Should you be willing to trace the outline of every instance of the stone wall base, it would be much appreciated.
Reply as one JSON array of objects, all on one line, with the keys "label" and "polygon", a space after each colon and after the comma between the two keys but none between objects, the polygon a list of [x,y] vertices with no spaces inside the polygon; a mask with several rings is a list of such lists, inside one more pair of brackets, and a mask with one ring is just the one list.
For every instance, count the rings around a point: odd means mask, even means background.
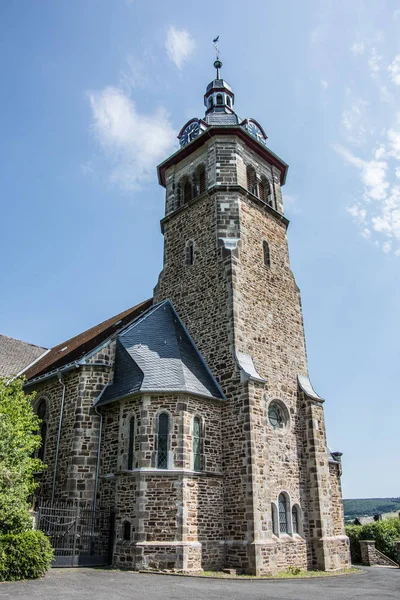
[{"label": "stone wall base", "polygon": [[124,545],[117,545],[113,562],[113,566],[137,570],[163,570],[179,572],[198,572],[202,570],[202,545],[198,542],[175,542],[141,542],[133,543],[128,546]]},{"label": "stone wall base", "polygon": [[346,535],[321,538],[311,541],[312,568],[327,571],[332,571],[349,568],[351,565],[349,539]]}]

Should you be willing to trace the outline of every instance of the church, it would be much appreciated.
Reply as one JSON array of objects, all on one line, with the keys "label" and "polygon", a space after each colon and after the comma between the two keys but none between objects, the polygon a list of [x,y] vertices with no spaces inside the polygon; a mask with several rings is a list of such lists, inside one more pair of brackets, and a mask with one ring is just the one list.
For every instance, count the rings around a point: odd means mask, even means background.
[{"label": "church", "polygon": [[344,530],[341,484],[341,453],[328,450],[322,399],[312,387],[308,372],[300,293],[289,263],[282,189],[289,166],[270,149],[264,129],[256,120],[237,116],[232,88],[220,75],[222,64],[218,58],[214,64],[217,73],[204,94],[205,116],[188,121],[178,134],[180,149],[158,166],[158,179],[165,192],[165,215],[161,222],[164,245],[163,266],[152,298],[42,353],[24,371],[26,392],[36,391],[34,409],[42,419],[42,458],[47,466],[40,476],[40,496],[49,502],[84,501],[115,515],[113,532],[97,532],[109,540],[113,566],[137,570],[162,569],[182,572],[227,569],[258,575],[271,575],[291,567],[332,571],[350,566],[348,539]]}]

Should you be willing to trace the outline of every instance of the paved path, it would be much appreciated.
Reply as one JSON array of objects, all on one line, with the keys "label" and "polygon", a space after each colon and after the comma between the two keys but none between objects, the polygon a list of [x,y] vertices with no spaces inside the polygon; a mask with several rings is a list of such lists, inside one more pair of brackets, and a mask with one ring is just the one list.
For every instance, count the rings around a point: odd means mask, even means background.
[{"label": "paved path", "polygon": [[25,582],[7,583],[0,584],[0,600],[171,600],[332,600],[351,599],[370,600],[400,600],[400,569],[375,568],[371,567],[360,574],[348,576],[297,580],[263,581],[207,579],[176,577],[97,569],[52,569],[44,579]]}]

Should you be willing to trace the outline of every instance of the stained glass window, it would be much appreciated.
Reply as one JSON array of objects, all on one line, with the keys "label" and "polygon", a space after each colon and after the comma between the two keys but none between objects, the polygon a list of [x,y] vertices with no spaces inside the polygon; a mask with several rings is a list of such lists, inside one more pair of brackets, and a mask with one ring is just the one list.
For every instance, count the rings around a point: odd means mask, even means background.
[{"label": "stained glass window", "polygon": [[287,533],[288,531],[287,518],[287,503],[286,498],[284,494],[280,494],[279,497],[278,501],[279,509],[279,529],[280,533]]},{"label": "stained glass window", "polygon": [[132,470],[134,468],[135,448],[135,418],[136,417],[132,416],[129,423],[129,431],[128,454],[128,470]]},{"label": "stained glass window", "polygon": [[157,463],[157,467],[161,469],[168,469],[168,441],[169,419],[168,415],[165,413],[159,414],[158,425],[158,448]]},{"label": "stained glass window", "polygon": [[194,466],[194,471],[201,471],[201,440],[200,423],[200,419],[197,417],[195,417],[193,423],[193,444]]}]

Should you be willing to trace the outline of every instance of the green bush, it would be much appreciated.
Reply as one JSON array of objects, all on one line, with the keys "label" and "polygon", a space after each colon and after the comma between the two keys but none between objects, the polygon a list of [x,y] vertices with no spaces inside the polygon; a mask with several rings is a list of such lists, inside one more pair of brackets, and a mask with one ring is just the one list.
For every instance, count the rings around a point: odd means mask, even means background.
[{"label": "green bush", "polygon": [[53,556],[53,550],[48,539],[43,532],[30,530],[22,533],[0,535],[0,581],[11,581],[25,579],[32,579],[40,577],[44,575],[50,566]]},{"label": "green bush", "polygon": [[359,540],[375,540],[375,545],[378,550],[388,556],[393,560],[398,561],[396,545],[396,541],[400,539],[400,519],[390,518],[360,526],[354,525],[346,526],[346,533],[350,540],[350,545],[352,562],[357,563],[361,563],[361,558]]}]

